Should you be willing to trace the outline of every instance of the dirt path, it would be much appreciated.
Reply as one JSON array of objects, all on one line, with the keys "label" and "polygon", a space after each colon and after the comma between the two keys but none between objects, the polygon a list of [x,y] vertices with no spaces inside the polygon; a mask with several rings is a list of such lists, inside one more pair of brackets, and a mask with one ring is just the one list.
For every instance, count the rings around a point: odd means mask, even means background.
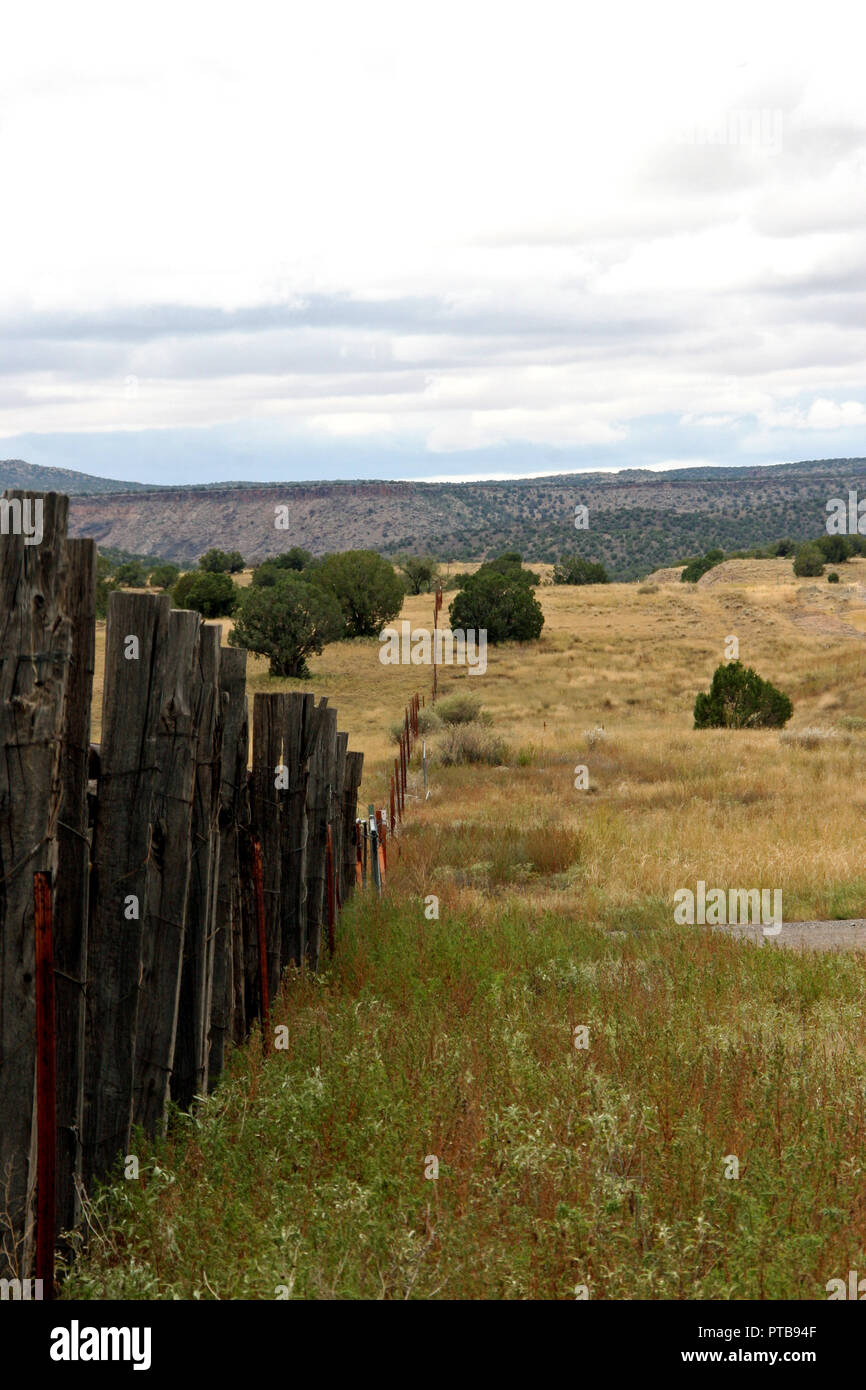
[{"label": "dirt path", "polygon": [[849,920],[806,921],[783,924],[780,933],[775,936],[764,936],[762,927],[750,926],[719,926],[712,929],[761,945],[768,944],[798,949],[829,950],[866,950],[866,919],[853,919]]}]

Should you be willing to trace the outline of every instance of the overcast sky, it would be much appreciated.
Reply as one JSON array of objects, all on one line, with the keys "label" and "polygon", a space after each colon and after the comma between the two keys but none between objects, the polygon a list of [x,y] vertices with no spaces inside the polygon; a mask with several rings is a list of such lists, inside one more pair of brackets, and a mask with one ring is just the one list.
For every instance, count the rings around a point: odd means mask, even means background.
[{"label": "overcast sky", "polygon": [[0,16],[0,456],[153,482],[334,477],[472,477],[691,463],[748,463],[866,455],[866,124],[862,16],[856,4],[596,4],[459,0],[250,3],[99,3],[4,5]]}]

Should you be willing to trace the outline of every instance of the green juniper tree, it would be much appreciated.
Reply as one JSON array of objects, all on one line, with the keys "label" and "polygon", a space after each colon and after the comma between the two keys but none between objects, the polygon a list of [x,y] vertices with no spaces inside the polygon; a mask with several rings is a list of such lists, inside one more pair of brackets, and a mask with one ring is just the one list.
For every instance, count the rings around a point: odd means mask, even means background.
[{"label": "green juniper tree", "polygon": [[229,643],[268,657],[270,674],[283,677],[302,677],[309,674],[307,660],[310,655],[320,653],[326,643],[337,640],[342,635],[344,620],[340,607],[332,595],[292,571],[285,570],[273,585],[246,588],[239,599]]}]

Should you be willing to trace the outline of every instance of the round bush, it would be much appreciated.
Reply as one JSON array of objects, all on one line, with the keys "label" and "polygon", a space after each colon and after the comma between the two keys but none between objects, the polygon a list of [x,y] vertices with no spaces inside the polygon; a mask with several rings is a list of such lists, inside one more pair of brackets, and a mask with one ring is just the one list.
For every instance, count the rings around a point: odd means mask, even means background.
[{"label": "round bush", "polygon": [[508,755],[507,744],[484,724],[467,723],[447,726],[443,738],[437,744],[438,757],[442,765],[483,764],[498,766],[505,762]]},{"label": "round bush", "polygon": [[481,702],[477,696],[469,692],[456,692],[439,700],[435,707],[436,713],[440,721],[451,725],[468,723],[482,719]]},{"label": "round bush", "polygon": [[331,554],[309,565],[304,572],[304,578],[321,587],[335,598],[343,613],[347,638],[375,636],[400,613],[404,597],[404,586],[391,565],[374,551],[357,550]]},{"label": "round bush", "polygon": [[824,556],[818,546],[813,543],[807,543],[798,548],[794,561],[793,570],[796,577],[817,577],[823,574],[824,568]]},{"label": "round bush", "polygon": [[[418,720],[419,736],[426,737],[442,728],[442,721],[434,708],[424,706],[418,711]],[[403,721],[391,723],[389,732],[391,739],[395,744],[399,744],[405,727]]]},{"label": "round bush", "polygon": [[792,700],[769,682],[759,677],[753,669],[745,667],[738,661],[718,666],[713,676],[710,692],[697,695],[694,707],[694,729],[718,727],[738,728],[782,727],[793,716]]},{"label": "round bush", "polygon": [[494,644],[512,640],[523,641],[536,640],[540,635],[544,622],[543,612],[529,584],[495,572],[478,572],[467,579],[449,607],[449,616],[452,629],[486,631],[487,643]]},{"label": "round bush", "polygon": [[227,616],[232,613],[238,598],[238,590],[227,573],[200,570],[181,575],[171,592],[172,601],[175,608],[199,611],[205,619]]},{"label": "round bush", "polygon": [[333,596],[316,586],[306,582],[302,576],[291,570],[284,570],[274,585],[249,587],[243,591],[229,643],[268,657],[270,675],[293,678],[308,676],[307,657],[322,651],[325,644],[337,640],[342,633],[343,621],[339,606]]}]

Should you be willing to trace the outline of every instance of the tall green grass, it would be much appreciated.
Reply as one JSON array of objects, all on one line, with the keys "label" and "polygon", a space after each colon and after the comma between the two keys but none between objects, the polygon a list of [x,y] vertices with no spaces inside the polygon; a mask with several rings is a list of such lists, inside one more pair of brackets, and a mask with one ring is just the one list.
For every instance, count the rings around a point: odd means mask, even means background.
[{"label": "tall green grass", "polygon": [[[67,1278],[63,1296],[90,1298],[570,1298],[581,1284],[593,1299],[826,1298],[825,1282],[866,1266],[866,978],[860,958],[749,947],[695,928],[656,928],[652,904],[639,931],[618,917],[597,926],[505,898],[496,912],[440,909],[439,921],[425,918],[424,898],[395,892],[382,902],[359,896],[343,915],[337,956],[321,977],[289,979],[274,1018],[288,1027],[288,1047],[262,1062],[258,1037],[235,1055],[228,1079],[191,1117],[175,1116],[170,1140],[156,1148],[140,1142],[141,1177],[106,1188],[89,1212],[90,1244]],[[559,841],[542,867],[559,871],[580,849]],[[739,1160],[739,1179],[724,1177],[730,1154]],[[588,1048],[573,1046],[579,1025],[588,1028]],[[520,849],[542,859],[541,840]]]}]

